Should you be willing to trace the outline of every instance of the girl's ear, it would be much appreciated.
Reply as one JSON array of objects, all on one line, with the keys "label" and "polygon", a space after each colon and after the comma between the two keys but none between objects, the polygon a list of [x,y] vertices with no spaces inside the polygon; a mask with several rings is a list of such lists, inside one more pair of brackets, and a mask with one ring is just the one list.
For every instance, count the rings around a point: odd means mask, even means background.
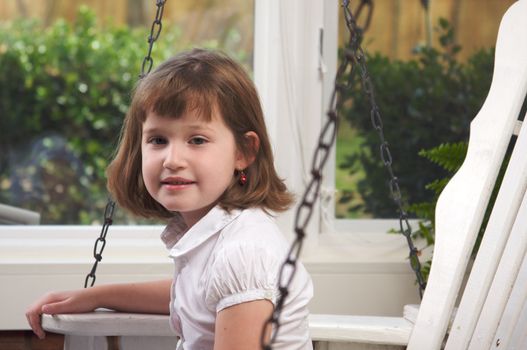
[{"label": "girl's ear", "polygon": [[258,135],[253,131],[249,131],[244,134],[245,141],[241,147],[245,147],[246,149],[238,151],[236,166],[237,170],[241,170],[245,169],[253,163],[255,159],[259,149],[260,145],[260,141]]}]

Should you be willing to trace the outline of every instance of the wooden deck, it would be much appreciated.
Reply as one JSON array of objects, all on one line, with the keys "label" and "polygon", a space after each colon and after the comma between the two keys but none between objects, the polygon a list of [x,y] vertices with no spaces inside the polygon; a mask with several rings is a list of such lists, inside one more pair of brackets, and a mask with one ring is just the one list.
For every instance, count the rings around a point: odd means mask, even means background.
[{"label": "wooden deck", "polygon": [[45,340],[40,340],[34,335],[32,331],[0,331],[0,349],[11,350],[62,350],[64,345],[64,336],[62,335],[48,333]]}]

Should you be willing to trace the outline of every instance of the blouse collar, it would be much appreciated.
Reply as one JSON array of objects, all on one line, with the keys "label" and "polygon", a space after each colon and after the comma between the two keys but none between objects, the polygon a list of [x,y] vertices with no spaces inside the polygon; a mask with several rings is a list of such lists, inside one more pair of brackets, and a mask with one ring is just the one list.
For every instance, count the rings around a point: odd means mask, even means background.
[{"label": "blouse collar", "polygon": [[161,235],[162,240],[170,251],[170,257],[176,257],[184,255],[202,244],[216,233],[220,231],[237,217],[241,214],[241,210],[235,209],[227,211],[216,205],[202,218],[188,230],[181,216],[177,215],[171,219]]}]

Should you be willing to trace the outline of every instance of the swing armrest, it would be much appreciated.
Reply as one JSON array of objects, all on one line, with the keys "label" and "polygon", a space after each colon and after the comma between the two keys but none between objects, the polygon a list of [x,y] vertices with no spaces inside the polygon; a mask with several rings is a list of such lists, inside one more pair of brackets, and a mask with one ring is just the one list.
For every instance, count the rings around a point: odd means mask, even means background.
[{"label": "swing armrest", "polygon": [[401,345],[407,345],[413,325],[413,323],[402,317],[359,316],[337,315],[311,314],[309,317],[309,324],[311,337],[315,341],[327,341],[348,342],[366,344]]},{"label": "swing armrest", "polygon": [[[50,332],[73,336],[154,336],[171,337],[175,336],[169,325],[169,315],[161,315],[122,313],[106,310],[98,310],[92,313],[78,314],[42,315],[42,324],[44,329]],[[357,316],[310,314],[309,319],[310,334],[314,341],[338,342],[343,341],[358,343],[396,345],[407,345],[413,324],[405,318],[398,317]]]},{"label": "swing armrest", "polygon": [[317,314],[310,314],[309,319],[310,333],[314,341],[326,341],[330,342],[335,341],[365,344],[399,345],[404,346],[408,345],[409,338],[419,311],[419,305],[412,304],[404,306],[404,317],[358,316]]},{"label": "swing armrest", "polygon": [[98,310],[91,313],[76,314],[42,315],[42,326],[47,331],[66,335],[83,336],[170,336],[174,337],[176,336],[169,326],[169,315],[124,313],[116,312],[109,310]]}]

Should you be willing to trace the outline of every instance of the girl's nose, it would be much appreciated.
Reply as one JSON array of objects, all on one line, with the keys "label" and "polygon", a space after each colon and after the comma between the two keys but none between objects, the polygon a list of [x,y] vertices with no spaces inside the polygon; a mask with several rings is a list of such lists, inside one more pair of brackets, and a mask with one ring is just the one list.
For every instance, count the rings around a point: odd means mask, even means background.
[{"label": "girl's nose", "polygon": [[176,147],[173,145],[167,148],[167,152],[164,159],[163,166],[168,169],[174,170],[185,167],[186,163],[186,160],[184,152],[184,147]]}]

